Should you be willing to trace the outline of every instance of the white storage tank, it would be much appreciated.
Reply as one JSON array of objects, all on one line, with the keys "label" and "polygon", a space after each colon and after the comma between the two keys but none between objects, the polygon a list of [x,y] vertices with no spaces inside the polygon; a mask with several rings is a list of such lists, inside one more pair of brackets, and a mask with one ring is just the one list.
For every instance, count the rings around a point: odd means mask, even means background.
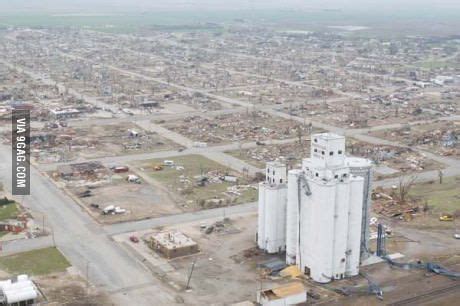
[{"label": "white storage tank", "polygon": [[363,199],[362,211],[361,232],[360,259],[361,261],[369,257],[369,240],[370,232],[369,223],[372,203],[371,201],[372,185],[373,175],[372,164],[369,160],[361,158],[349,157],[347,161],[350,168],[350,174],[364,178]]},{"label": "white storage tank", "polygon": [[363,194],[362,190],[364,183],[364,179],[361,177],[355,177],[351,182],[351,195],[349,211],[348,215],[349,217],[348,233],[347,250],[348,250],[347,267],[346,272],[347,276],[353,276],[358,275],[359,271],[360,257],[361,235],[362,217]]},{"label": "white storage tank", "polygon": [[300,204],[299,200],[299,196],[300,176],[302,171],[298,169],[289,171],[288,176],[288,195],[286,217],[286,262],[288,265],[292,265],[296,263],[296,257],[298,241],[299,217],[299,211],[298,209]]},{"label": "white storage tank", "polygon": [[287,193],[287,189],[285,185],[283,186],[278,185],[276,186],[270,186],[265,188],[265,250],[271,254],[284,252],[286,245],[286,215]]},{"label": "white storage tank", "polygon": [[265,249],[265,183],[261,182],[262,183],[259,183],[258,210],[258,219],[257,238],[257,244],[260,249]]},{"label": "white storage tank", "polygon": [[266,177],[265,182],[259,184],[258,221],[257,244],[259,248],[264,250],[269,253],[277,253],[284,252],[286,247],[286,216],[287,194],[287,174],[285,165],[277,161],[267,163],[266,172]]}]

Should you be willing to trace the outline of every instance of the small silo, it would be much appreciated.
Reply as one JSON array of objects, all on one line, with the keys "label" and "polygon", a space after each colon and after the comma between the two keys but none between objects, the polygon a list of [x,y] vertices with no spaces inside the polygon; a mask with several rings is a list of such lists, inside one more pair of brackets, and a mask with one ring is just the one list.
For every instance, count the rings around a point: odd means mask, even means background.
[{"label": "small silo", "polygon": [[287,170],[286,165],[277,161],[267,163],[266,172],[266,177],[265,182],[259,184],[258,230],[257,235],[257,241],[258,247],[269,253],[276,253],[284,251],[286,246],[286,216],[287,194]]}]

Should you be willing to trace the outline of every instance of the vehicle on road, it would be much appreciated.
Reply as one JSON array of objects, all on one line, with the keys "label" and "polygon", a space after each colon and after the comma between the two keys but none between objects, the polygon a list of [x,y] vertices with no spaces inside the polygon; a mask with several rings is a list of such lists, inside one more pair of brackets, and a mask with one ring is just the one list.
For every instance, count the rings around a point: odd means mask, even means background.
[{"label": "vehicle on road", "polygon": [[130,236],[129,238],[131,242],[136,243],[140,242],[139,241],[139,238],[135,236]]}]

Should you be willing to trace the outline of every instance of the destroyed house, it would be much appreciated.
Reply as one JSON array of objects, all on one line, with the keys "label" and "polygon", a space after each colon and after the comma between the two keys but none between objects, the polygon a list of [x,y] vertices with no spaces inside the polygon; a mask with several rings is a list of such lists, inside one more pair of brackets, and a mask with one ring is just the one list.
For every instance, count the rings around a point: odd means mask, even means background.
[{"label": "destroyed house", "polygon": [[58,166],[58,172],[60,177],[68,179],[71,178],[83,176],[97,176],[106,173],[106,168],[99,162],[83,162],[85,163],[80,163],[68,165]]}]

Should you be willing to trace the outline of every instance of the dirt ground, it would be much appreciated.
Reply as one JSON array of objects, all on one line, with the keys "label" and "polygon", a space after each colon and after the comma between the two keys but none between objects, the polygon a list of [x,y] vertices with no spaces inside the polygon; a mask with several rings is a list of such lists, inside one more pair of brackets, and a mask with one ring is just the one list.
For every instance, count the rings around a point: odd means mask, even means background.
[{"label": "dirt ground", "polygon": [[179,146],[169,140],[164,138],[156,133],[147,131],[132,123],[121,123],[116,125],[102,125],[104,126],[93,125],[86,127],[71,127],[47,128],[34,132],[38,135],[49,135],[49,141],[44,141],[37,137],[32,143],[32,155],[36,161],[43,163],[65,161],[71,161],[81,159],[86,159],[151,152],[161,151],[173,149]]},{"label": "dirt ground", "polygon": [[68,272],[58,273],[39,277],[34,280],[43,294],[44,294],[44,303],[48,305],[64,305],[75,306],[79,305],[84,306],[88,305],[101,306],[115,305],[115,303],[111,301],[108,295],[90,285],[89,287],[86,281],[80,276],[71,274]]},{"label": "dirt ground", "polygon": [[[347,140],[346,149],[348,155],[370,159],[376,163],[375,168],[375,179],[379,180],[398,176],[402,174],[409,174],[432,170],[443,169],[443,165],[409,149],[385,145],[375,145],[355,140],[351,138]],[[285,162],[289,168],[295,167],[301,163],[302,159],[310,157],[310,142],[308,137],[303,139],[301,144],[296,140],[290,143],[258,146],[254,148],[230,151],[229,154],[235,157],[243,160],[259,168],[264,168],[267,162],[279,159]]]},{"label": "dirt ground", "polygon": [[[393,141],[397,141],[409,146],[416,146],[434,153],[455,158],[460,158],[460,142],[456,138],[460,131],[460,122],[458,121],[442,121],[426,124],[419,124],[396,129],[392,129],[380,131],[372,132],[371,135]],[[449,143],[448,139],[451,137],[454,139],[453,143]]]},{"label": "dirt ground", "polygon": [[199,116],[193,116],[167,123],[164,127],[198,142],[205,142],[209,145],[216,145],[229,143],[237,141],[267,141],[271,139],[286,139],[296,137],[299,132],[304,136],[309,134],[307,126],[302,125],[297,122],[273,117],[267,114],[257,111],[248,110],[247,112],[221,115],[215,117],[211,119]]},{"label": "dirt ground", "polygon": [[[168,194],[141,179],[142,184],[130,183],[125,180],[126,174],[120,175],[113,175],[111,182],[91,189],[91,196],[87,197],[78,198],[81,203],[85,206],[93,217],[100,222],[105,223],[114,223],[128,221],[138,220],[182,212],[168,196]],[[102,215],[102,210],[109,205],[118,206],[128,211],[124,214],[106,215]],[[79,188],[71,189],[75,196]],[[99,208],[91,207],[91,204],[98,204]]]},{"label": "dirt ground", "polygon": [[331,103],[326,101],[320,104],[305,104],[297,106],[287,106],[281,109],[283,112],[301,117],[319,121],[337,126],[347,126],[350,128],[360,128],[377,126],[386,124],[401,123],[405,123],[422,120],[437,119],[436,115],[429,112],[417,112],[417,107],[413,106],[408,107],[400,105],[387,105],[379,103],[372,103],[362,100],[360,101],[350,101],[342,103]]},{"label": "dirt ground", "polygon": [[310,151],[310,141],[304,138],[301,144],[297,140],[291,143],[276,145],[272,145],[258,146],[254,148],[226,152],[235,157],[243,160],[259,168],[265,168],[267,162],[279,159],[287,163],[290,169],[300,163],[303,158],[309,157]]}]

